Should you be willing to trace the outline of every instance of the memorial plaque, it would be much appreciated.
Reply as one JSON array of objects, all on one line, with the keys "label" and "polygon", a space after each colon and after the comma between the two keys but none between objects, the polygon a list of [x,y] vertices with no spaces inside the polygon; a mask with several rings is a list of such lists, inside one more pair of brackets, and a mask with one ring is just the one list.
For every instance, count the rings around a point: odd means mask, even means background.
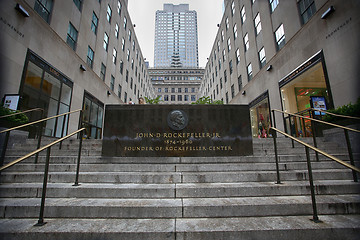
[{"label": "memorial plaque", "polygon": [[249,109],[248,105],[105,105],[105,114],[102,156],[133,157],[172,157],[177,156],[192,157],[196,156],[200,157],[213,156],[234,156],[249,155],[253,154]]}]

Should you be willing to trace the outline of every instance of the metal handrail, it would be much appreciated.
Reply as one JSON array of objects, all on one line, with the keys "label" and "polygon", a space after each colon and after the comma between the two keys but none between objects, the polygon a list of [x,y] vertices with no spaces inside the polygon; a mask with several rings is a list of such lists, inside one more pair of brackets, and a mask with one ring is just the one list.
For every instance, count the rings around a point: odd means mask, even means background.
[{"label": "metal handrail", "polygon": [[17,159],[10,163],[0,168],[0,172],[26,159],[46,149],[47,150],[45,168],[44,172],[44,176],[42,192],[42,196],[40,210],[39,219],[36,225],[34,226],[42,226],[47,223],[45,222],[44,221],[44,212],[46,196],[46,192],[48,179],[48,175],[50,160],[50,155],[51,147],[56,144],[61,142],[74,135],[80,133],[80,138],[78,156],[76,173],[75,184],[72,186],[78,186],[79,171],[82,145],[83,133],[83,131],[87,129],[86,128],[82,128],[78,130],[49,144],[34,151],[22,157]]},{"label": "metal handrail", "polygon": [[[45,121],[63,116],[72,114],[73,113],[80,111],[82,111],[82,109],[78,109],[76,110],[61,114],[46,118],[42,119],[32,122],[18,126],[1,131],[0,130],[0,134],[5,133],[6,133],[5,139],[4,143],[3,148],[0,159],[0,164],[2,165],[4,160],[8,142],[9,138],[9,135],[11,131],[39,123],[43,123]],[[42,130],[42,126],[40,126],[39,129],[39,137],[38,142],[37,149],[39,149],[41,144]],[[37,163],[38,155],[36,155],[35,162],[36,163]],[[64,128],[65,122],[63,124],[63,128]],[[61,147],[61,141],[60,143],[60,149]],[[62,133],[63,135],[63,131],[62,129]],[[65,117],[64,120],[65,121]]]},{"label": "metal handrail", "polygon": [[43,109],[41,108],[37,108],[33,109],[27,110],[20,112],[18,112],[2,116],[0,116],[0,120],[2,118],[4,118],[17,115],[20,114],[26,113],[34,111],[43,111]]},{"label": "metal handrail", "polygon": [[[355,132],[360,133],[360,130],[358,130],[343,126],[331,123],[316,119],[307,117],[292,113],[290,113],[276,109],[272,109],[272,111],[280,112],[281,113],[290,115],[298,117],[321,123],[335,127],[341,128],[344,129]],[[316,111],[318,111],[317,109]]]},{"label": "metal handrail", "polygon": [[[311,121],[317,122],[335,127],[339,128],[344,129],[345,138],[346,140],[349,158],[352,165],[356,165],[354,163],[354,159],[351,146],[348,130],[356,133],[360,133],[360,131],[358,130],[343,126],[327,122],[313,118],[311,118],[292,113],[288,113],[280,110],[274,109],[272,111],[273,113],[274,119],[275,117],[274,111],[279,112],[283,114],[288,114],[290,117],[290,115],[304,119],[307,119]],[[314,146],[317,147],[316,136],[315,128],[313,124],[312,123],[313,138]],[[357,176],[355,171],[354,170],[352,171],[354,182],[358,182]],[[316,160],[319,161],[318,153],[319,152],[315,151],[316,156]],[[292,138],[292,145],[294,148],[294,141]],[[275,118],[274,121],[275,123]]]},{"label": "metal handrail", "polygon": [[278,163],[278,159],[276,143],[276,132],[278,132],[283,135],[305,146],[305,150],[306,154],[308,171],[310,188],[311,192],[312,205],[313,209],[313,221],[319,223],[317,222],[321,222],[318,217],[316,203],[314,186],[313,181],[312,171],[309,150],[309,148],[331,159],[348,168],[352,169],[352,170],[360,173],[360,169],[337,158],[329,154],[298,139],[276,128],[270,126],[270,130],[273,130],[274,147],[275,153],[276,166],[277,176],[277,184],[281,183]]},{"label": "metal handrail", "polygon": [[1,131],[0,130],[0,134],[2,133],[9,132],[13,130],[14,130],[28,126],[42,122],[55,118],[60,117],[66,115],[67,115],[80,111],[82,111],[82,109],[78,109],[78,110],[71,111],[66,113],[61,114],[50,117],[36,121],[25,124],[24,124],[20,126],[15,127]]},{"label": "metal handrail", "polygon": [[338,117],[340,117],[352,119],[360,120],[360,118],[351,116],[343,115],[332,113],[328,111],[321,110],[312,108],[309,108],[309,110],[313,111],[317,111],[325,113],[331,115]]}]

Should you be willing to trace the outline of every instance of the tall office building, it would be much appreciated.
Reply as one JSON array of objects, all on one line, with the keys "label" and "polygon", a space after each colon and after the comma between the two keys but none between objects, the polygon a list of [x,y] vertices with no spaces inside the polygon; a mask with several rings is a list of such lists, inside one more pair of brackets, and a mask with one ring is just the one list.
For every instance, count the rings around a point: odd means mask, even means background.
[{"label": "tall office building", "polygon": [[155,30],[155,39],[154,62],[154,67],[198,67],[198,49],[197,26],[197,14],[195,10],[189,11],[189,4],[172,5],[174,4],[164,4],[164,9],[156,11]]}]

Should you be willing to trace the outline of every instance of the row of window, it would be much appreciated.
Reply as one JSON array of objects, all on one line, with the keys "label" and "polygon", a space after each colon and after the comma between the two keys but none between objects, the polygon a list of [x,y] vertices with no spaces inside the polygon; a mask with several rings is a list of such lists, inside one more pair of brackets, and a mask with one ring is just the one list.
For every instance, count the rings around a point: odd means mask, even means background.
[{"label": "row of window", "polygon": [[[174,92],[180,93],[184,92],[187,93],[189,92],[189,88],[183,88],[185,89],[179,88],[171,88],[171,93],[176,93]],[[167,88],[161,89],[163,88],[158,88],[158,93],[161,93],[163,90],[165,93],[169,92],[169,88],[165,87]],[[194,93],[198,90],[195,88],[190,88],[191,92]]]},{"label": "row of window", "polygon": [[[188,102],[189,100],[189,95],[170,95],[170,101],[176,101],[180,102],[183,101]],[[165,101],[165,102],[169,101],[169,95],[158,95],[159,98],[160,96],[160,100]],[[196,96],[194,95],[190,95],[190,101],[196,101]]]}]

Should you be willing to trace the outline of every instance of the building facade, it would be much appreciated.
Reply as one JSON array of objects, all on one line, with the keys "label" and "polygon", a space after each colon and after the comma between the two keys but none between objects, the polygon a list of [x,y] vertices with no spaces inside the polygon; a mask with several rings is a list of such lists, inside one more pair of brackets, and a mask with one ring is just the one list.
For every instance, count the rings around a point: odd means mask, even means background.
[{"label": "building facade", "polygon": [[151,80],[154,90],[156,96],[160,96],[161,102],[163,104],[189,104],[198,100],[199,96],[199,90],[202,80],[204,72],[204,69],[198,68],[149,68],[149,76]]},{"label": "building facade", "polygon": [[155,36],[154,59],[154,68],[171,67],[191,67],[196,68],[199,66],[198,59],[198,48],[197,25],[197,13],[193,10],[189,10],[189,4],[183,4],[177,5],[169,4],[164,4],[163,10],[159,10],[156,12],[155,25]]},{"label": "building facade", "polygon": [[[330,108],[356,102],[359,97],[360,83],[358,79],[359,71],[359,59],[360,34],[359,30],[360,17],[358,13],[360,9],[360,2],[355,0],[344,1],[336,0],[271,0],[267,1],[253,0],[225,0],[226,6],[225,11],[212,49],[205,70],[204,80],[201,86],[200,95],[223,101],[230,104],[250,104],[253,137],[269,137],[269,127],[273,124],[270,115],[270,109],[278,109],[293,113],[300,112],[307,109],[315,104],[320,104]],[[277,127],[289,129],[293,123],[283,120],[280,113],[276,120]],[[298,129],[308,129],[307,123],[297,123]],[[316,98],[322,100],[316,102]]]},{"label": "building facade", "polygon": [[[18,110],[40,107],[44,109],[44,117],[59,114],[78,109],[83,109],[83,117],[79,122],[79,112],[73,114],[65,119],[56,119],[46,122],[44,135],[58,137],[65,133],[75,131],[80,124],[86,125],[88,138],[100,138],[102,134],[102,124],[105,104],[121,104],[136,100],[141,96],[147,96],[152,97],[154,93],[148,76],[147,67],[141,52],[127,8],[127,0],[105,0],[93,1],[71,0],[60,1],[46,0],[12,0],[0,2],[1,54],[1,81],[0,96],[12,94],[19,95]],[[33,113],[31,119],[40,118]]]}]

